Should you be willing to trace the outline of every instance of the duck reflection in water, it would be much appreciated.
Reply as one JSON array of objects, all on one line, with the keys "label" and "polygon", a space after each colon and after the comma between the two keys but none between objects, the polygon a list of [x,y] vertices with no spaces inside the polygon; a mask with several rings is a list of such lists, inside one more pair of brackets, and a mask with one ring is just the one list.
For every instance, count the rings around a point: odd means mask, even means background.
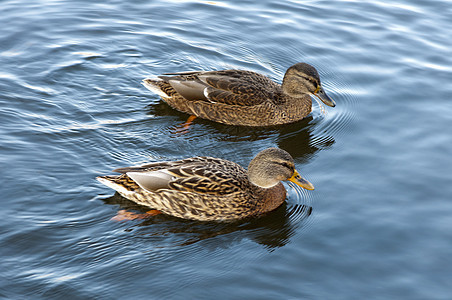
[{"label": "duck reflection in water", "polygon": [[[164,247],[185,246],[206,241],[210,247],[226,248],[244,239],[253,241],[263,246],[270,251],[283,246],[290,242],[290,238],[308,219],[312,211],[312,207],[301,204],[290,204],[284,203],[279,208],[258,218],[249,218],[233,222],[226,223],[216,222],[204,222],[181,219],[162,214],[157,215],[143,219],[137,219],[126,231],[139,233],[141,237],[149,238],[149,240]],[[107,204],[117,205],[124,211],[131,211],[135,212],[140,216],[148,210],[116,193],[111,197],[102,200]]]},{"label": "duck reflection in water", "polygon": [[[171,127],[174,134],[175,133],[177,138],[182,138],[186,140],[190,143],[196,143],[200,136],[204,141],[206,135],[210,136],[209,140],[214,140],[220,142],[257,142],[260,144],[268,142],[268,148],[274,145],[275,139],[279,148],[284,149],[289,152],[294,159],[303,164],[309,161],[317,152],[331,147],[335,142],[333,135],[327,131],[316,130],[321,127],[329,128],[323,119],[314,118],[311,114],[303,119],[303,120],[289,124],[283,125],[271,126],[262,128],[258,127],[232,126],[201,119],[197,121],[197,126],[201,126],[201,130],[188,130],[184,126],[185,115],[170,108],[165,103],[158,103],[153,105],[148,105],[148,114],[154,116],[170,116],[178,118],[180,125]],[[143,126],[143,131],[155,127],[154,120],[148,120]],[[199,131],[203,133],[201,136]]]}]

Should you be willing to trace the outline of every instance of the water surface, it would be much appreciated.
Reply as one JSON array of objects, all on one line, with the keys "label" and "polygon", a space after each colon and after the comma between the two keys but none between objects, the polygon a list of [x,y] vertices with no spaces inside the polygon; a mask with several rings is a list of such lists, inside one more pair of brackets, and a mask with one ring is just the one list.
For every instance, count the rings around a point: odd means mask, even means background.
[{"label": "water surface", "polygon": [[[452,112],[451,5],[446,1],[277,1],[112,1],[94,4],[90,1],[5,1],[0,5],[0,150],[2,208],[0,212],[0,297],[15,299],[118,299],[126,297],[136,299],[238,299],[449,299],[452,294],[451,284],[452,168]],[[180,159],[198,154],[227,158],[246,166],[257,152],[273,145],[283,148],[294,156],[297,168],[317,189],[298,193],[290,188],[287,203],[266,217],[230,224],[190,222],[161,215],[151,219],[122,222],[110,221],[120,209],[141,210],[95,180],[96,175],[107,174],[114,168],[151,161]],[[280,82],[287,67],[302,60],[317,67],[326,91],[338,103],[336,108],[314,106],[313,114],[299,123],[263,129],[221,125],[198,119],[187,132],[177,131],[188,116],[173,110],[139,83],[146,76],[179,71],[239,68],[261,72]]]}]

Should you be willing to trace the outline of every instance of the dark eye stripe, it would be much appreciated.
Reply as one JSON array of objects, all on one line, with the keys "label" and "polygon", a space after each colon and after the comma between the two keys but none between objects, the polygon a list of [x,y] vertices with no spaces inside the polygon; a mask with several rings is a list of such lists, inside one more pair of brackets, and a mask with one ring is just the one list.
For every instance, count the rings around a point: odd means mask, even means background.
[{"label": "dark eye stripe", "polygon": [[293,166],[286,162],[276,162],[276,164],[283,166],[287,168],[292,171],[294,170],[294,166]]},{"label": "dark eye stripe", "polygon": [[300,74],[300,76],[310,82],[316,87],[318,86],[317,81],[311,77],[305,76],[304,74]]}]

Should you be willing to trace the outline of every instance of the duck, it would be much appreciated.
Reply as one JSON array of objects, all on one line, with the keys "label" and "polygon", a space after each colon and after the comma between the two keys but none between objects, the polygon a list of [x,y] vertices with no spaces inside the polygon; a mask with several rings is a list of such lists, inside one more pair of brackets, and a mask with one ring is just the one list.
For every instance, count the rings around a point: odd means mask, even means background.
[{"label": "duck", "polygon": [[257,217],[274,210],[284,203],[286,196],[286,190],[281,181],[288,181],[308,190],[313,190],[314,186],[300,175],[295,168],[293,157],[287,152],[279,148],[268,148],[258,153],[250,162],[247,169],[234,162],[219,158],[200,156],[174,161],[154,162],[142,165],[114,169],[119,175],[109,175],[96,177],[100,182],[115,190],[122,196],[136,203],[168,215],[179,218],[201,221],[216,221],[225,222],[243,219],[249,217]]},{"label": "duck", "polygon": [[312,107],[311,95],[318,97],[322,102],[331,107],[335,107],[336,103],[326,93],[321,84],[318,72],[312,65],[305,63],[297,63],[287,69],[281,84],[276,83],[268,77],[252,71],[243,70],[193,71],[177,73],[166,73],[155,78],[146,78],[141,82],[146,88],[158,94],[168,105],[177,110],[197,117],[229,125],[252,126],[270,126],[291,123],[301,120],[311,113]]}]

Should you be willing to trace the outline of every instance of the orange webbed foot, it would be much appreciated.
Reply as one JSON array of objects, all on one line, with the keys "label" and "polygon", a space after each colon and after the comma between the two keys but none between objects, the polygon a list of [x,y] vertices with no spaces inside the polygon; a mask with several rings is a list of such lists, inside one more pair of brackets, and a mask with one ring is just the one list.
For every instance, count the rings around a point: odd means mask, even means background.
[{"label": "orange webbed foot", "polygon": [[186,133],[188,132],[190,127],[195,119],[198,118],[194,115],[191,115],[187,120],[187,121],[181,124],[177,125],[175,129],[175,133]]}]

